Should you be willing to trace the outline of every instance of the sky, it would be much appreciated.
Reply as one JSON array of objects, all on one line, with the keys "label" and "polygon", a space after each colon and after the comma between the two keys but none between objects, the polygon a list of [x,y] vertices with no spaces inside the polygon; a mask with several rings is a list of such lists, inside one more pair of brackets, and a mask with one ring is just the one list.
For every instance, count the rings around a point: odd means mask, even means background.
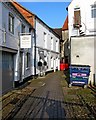
[{"label": "sky", "polygon": [[30,11],[35,14],[44,22],[50,27],[53,28],[61,28],[63,25],[67,15],[67,11],[66,8],[69,4],[69,2],[19,2],[21,5]]}]

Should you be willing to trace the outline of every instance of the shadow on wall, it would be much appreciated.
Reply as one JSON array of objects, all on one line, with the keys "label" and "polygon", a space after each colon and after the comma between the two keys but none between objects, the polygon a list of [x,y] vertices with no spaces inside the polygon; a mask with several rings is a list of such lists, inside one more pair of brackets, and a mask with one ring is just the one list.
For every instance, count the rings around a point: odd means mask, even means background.
[{"label": "shadow on wall", "polygon": [[65,63],[69,63],[69,50],[68,45],[69,47],[68,39],[64,44],[64,51]]}]

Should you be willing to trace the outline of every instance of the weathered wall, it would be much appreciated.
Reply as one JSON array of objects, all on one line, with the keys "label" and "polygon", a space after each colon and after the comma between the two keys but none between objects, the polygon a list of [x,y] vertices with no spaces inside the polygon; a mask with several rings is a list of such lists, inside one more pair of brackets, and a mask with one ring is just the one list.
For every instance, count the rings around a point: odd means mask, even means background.
[{"label": "weathered wall", "polygon": [[96,66],[95,62],[96,64],[95,60],[96,61],[94,57],[95,55],[94,49],[96,52],[96,46],[94,44],[94,39],[95,41],[94,36],[87,36],[85,37],[71,37],[71,50],[70,48],[71,54],[71,64],[84,65],[90,65],[91,71],[90,76],[90,80],[93,84],[94,79],[93,78],[94,74],[96,74]]},{"label": "weathered wall", "polygon": [[[27,50],[26,48],[23,52],[22,50],[22,60],[20,64],[20,53],[21,49],[19,48],[20,46],[19,41],[20,43],[20,34],[18,33],[21,33],[21,27],[23,23],[25,26],[25,33],[29,33],[29,28],[31,27],[27,22],[18,11],[15,10],[13,6],[9,3],[2,3],[2,24],[1,22],[2,26],[2,37],[0,46],[4,47],[5,48],[10,49],[14,51],[15,49],[14,60],[14,81],[18,81],[23,79],[31,75],[32,75],[32,64],[33,60],[32,49]],[[9,13],[11,13],[14,17],[14,34],[10,33],[9,28]],[[28,51],[30,54],[30,65],[27,69],[27,65],[26,54]],[[19,70],[22,68],[22,71]],[[11,51],[10,54],[12,54]],[[32,47],[33,49],[33,44]],[[1,6],[1,2],[0,4]],[[0,18],[1,20],[1,16]],[[4,32],[5,30],[5,34]]]},{"label": "weathered wall", "polygon": [[63,57],[68,56],[69,58],[69,50],[68,46],[69,42],[69,31],[67,30],[63,31],[62,32],[62,38],[63,42],[62,51],[62,55]]}]

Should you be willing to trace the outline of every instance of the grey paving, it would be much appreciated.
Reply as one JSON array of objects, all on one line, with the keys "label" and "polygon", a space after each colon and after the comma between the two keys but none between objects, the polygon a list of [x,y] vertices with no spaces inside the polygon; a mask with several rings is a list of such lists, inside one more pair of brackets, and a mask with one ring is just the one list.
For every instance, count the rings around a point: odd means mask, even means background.
[{"label": "grey paving", "polygon": [[61,118],[59,119],[63,118],[64,119],[66,115],[64,108],[63,102],[64,98],[60,82],[60,74],[59,76],[57,71],[56,73],[51,73],[50,76],[49,74],[45,80],[45,85],[40,87],[41,88],[39,88],[32,94],[29,97],[25,102],[18,112],[14,117],[14,119],[18,118],[26,120],[29,119],[33,119],[37,118],[41,119],[46,118]]}]

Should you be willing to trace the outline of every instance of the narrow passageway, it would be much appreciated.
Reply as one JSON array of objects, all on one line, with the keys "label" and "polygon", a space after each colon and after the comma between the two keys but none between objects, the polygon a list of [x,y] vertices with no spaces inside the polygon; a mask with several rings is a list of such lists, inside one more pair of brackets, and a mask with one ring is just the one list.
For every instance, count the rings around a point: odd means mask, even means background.
[{"label": "narrow passageway", "polygon": [[33,118],[65,118],[66,114],[64,109],[63,102],[64,97],[63,95],[61,86],[60,81],[60,76],[58,72],[54,73],[52,73],[46,77],[45,84],[45,85],[39,88],[32,94],[29,97],[25,102],[23,105],[14,117],[15,118],[27,119],[31,118],[35,119]]},{"label": "narrow passageway", "polygon": [[14,91],[10,92],[3,97],[3,119],[1,120],[5,120],[18,119],[22,120],[37,119],[35,118],[41,119],[45,118],[58,119],[93,119],[95,120],[96,118],[96,100],[95,91],[96,89],[92,90],[88,88],[84,89],[81,87],[77,86],[73,86],[70,88],[68,88],[68,84],[66,80],[66,78],[63,72],[61,71],[59,72],[51,73],[42,78],[31,80],[30,79],[30,84],[29,84],[22,88],[17,90],[12,90]]}]

